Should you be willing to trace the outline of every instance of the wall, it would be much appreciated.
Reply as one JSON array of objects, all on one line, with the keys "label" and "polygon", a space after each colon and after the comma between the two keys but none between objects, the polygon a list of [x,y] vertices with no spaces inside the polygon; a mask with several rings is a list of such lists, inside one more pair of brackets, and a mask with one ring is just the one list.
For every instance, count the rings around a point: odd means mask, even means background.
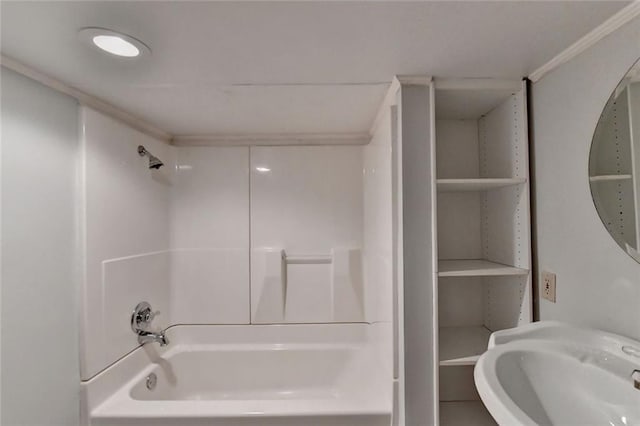
[{"label": "wall", "polygon": [[435,173],[435,142],[432,138],[433,112],[433,97],[432,86],[403,84],[400,91],[398,110],[400,139],[400,165],[402,176],[400,201],[402,216],[400,222],[402,253],[398,260],[403,265],[402,278],[404,353],[404,412],[406,425],[438,424],[438,407],[433,405],[433,396],[438,394],[436,351],[437,337],[435,311],[434,305],[437,301],[437,290],[435,285],[437,278],[435,221],[432,212],[435,201],[435,184],[431,178]]},{"label": "wall", "polygon": [[0,321],[2,340],[2,397],[0,422],[4,425],[77,425],[79,421],[78,313],[77,292],[78,283],[76,234],[76,158],[78,147],[77,105],[74,100],[3,68],[2,73],[2,177],[2,312]]},{"label": "wall", "polygon": [[[145,300],[162,313],[153,323],[155,328],[176,324],[238,324],[284,322],[343,322],[365,320],[364,287],[362,278],[363,222],[363,146],[271,147],[174,147],[159,142],[88,108],[82,108],[82,235],[86,254],[83,291],[82,344],[82,379],[87,380],[138,346],[127,320],[137,302]],[[279,275],[280,292],[266,302],[268,310],[279,312],[279,317],[251,317],[251,306],[259,308],[265,276],[260,274],[264,252],[278,248],[275,258]],[[283,259],[280,251],[293,256],[321,255],[334,261],[326,263],[288,264],[282,269]],[[136,154],[139,143],[161,159],[166,166],[157,171],[148,170],[146,159]],[[368,292],[370,299],[376,298],[375,292]]]},{"label": "wall", "polygon": [[370,143],[363,148],[363,194],[364,198],[363,211],[363,255],[364,259],[363,270],[366,287],[365,296],[366,316],[367,322],[379,322],[390,323],[392,319],[393,296],[392,291],[393,276],[392,253],[393,248],[392,229],[392,146],[392,118],[390,112],[385,114]]},{"label": "wall", "polygon": [[362,162],[362,146],[282,146],[278,147],[251,147],[251,206],[252,288],[251,292],[252,322],[268,323],[273,322],[310,323],[364,321],[362,267],[363,197]]},{"label": "wall", "polygon": [[182,324],[197,323],[225,323],[236,324],[249,323],[249,151],[249,147],[181,147],[176,149],[176,174],[171,191],[171,311],[172,323]]},{"label": "wall", "polygon": [[[80,110],[82,127],[81,141],[82,185],[82,239],[85,256],[82,292],[81,375],[83,379],[88,379],[138,346],[129,324],[131,312],[137,303],[145,300],[162,313],[154,321],[154,326],[163,327],[170,325],[170,301],[169,206],[173,163],[171,147],[86,107]],[[147,159],[139,156],[136,149],[139,143],[164,162],[166,166],[155,172],[149,169]]]},{"label": "wall", "polygon": [[[145,300],[162,313],[153,323],[157,328],[175,324],[250,324],[251,288],[249,277],[250,243],[257,253],[277,246],[290,255],[331,257],[331,263],[287,264],[286,314],[281,322],[339,322],[366,321],[383,324],[371,332],[384,354],[385,369],[391,364],[391,129],[389,120],[371,146],[259,147],[171,147],[95,111],[7,70],[3,75],[3,193],[2,248],[4,295],[2,302],[3,420],[12,423],[40,424],[49,423],[71,425],[78,423],[78,381],[91,378],[138,346],[128,322],[136,303]],[[149,170],[146,158],[139,157],[136,146],[142,145],[166,164],[159,170]],[[41,410],[28,409],[42,395]],[[46,345],[47,362],[42,362],[41,345]],[[28,358],[33,377],[21,365]],[[35,321],[25,321],[25,305]]]},{"label": "wall", "polygon": [[[171,191],[171,307],[173,323],[235,324],[285,322],[329,322],[345,320],[363,320],[362,290],[342,294],[335,278],[336,264],[287,264],[282,255],[335,255],[336,249],[362,249],[362,148],[356,146],[344,147],[277,147],[176,147],[176,173]],[[274,260],[276,276],[265,274],[266,257]],[[250,284],[249,263],[252,271]]]},{"label": "wall", "polygon": [[533,175],[535,202],[535,230],[537,238],[537,271],[549,270],[557,274],[557,303],[539,300],[540,320],[555,319],[596,327],[640,340],[640,265],[626,255],[607,232],[594,207],[589,188],[588,171],[589,149],[596,124],[609,97],[617,84],[640,55],[640,50],[635,40],[640,39],[640,19],[636,18],[588,50],[556,69],[532,86],[531,105],[533,136]]},{"label": "wall", "polygon": [[396,270],[393,264],[393,237],[392,148],[393,134],[396,129],[395,105],[384,111],[369,144],[363,147],[363,277],[365,285],[364,300],[366,321],[374,324],[370,329],[370,339],[373,343],[382,373],[389,381],[389,394],[393,393],[393,411],[396,417],[393,425],[397,424],[399,383],[394,382],[399,368],[398,352],[394,348],[394,328],[397,335],[399,325],[394,320],[394,304],[398,304],[394,298],[393,275]]},{"label": "wall", "polygon": [[[163,328],[173,324],[212,323],[249,323],[248,147],[228,148],[175,147],[169,146],[84,106],[81,110],[82,134],[83,241],[86,254],[83,291],[82,344],[82,378],[86,380],[139,346],[129,326],[131,311],[138,302],[147,301],[161,313],[153,322],[154,327]],[[147,159],[137,155],[137,145],[143,145],[166,164],[160,170],[149,170]]]}]

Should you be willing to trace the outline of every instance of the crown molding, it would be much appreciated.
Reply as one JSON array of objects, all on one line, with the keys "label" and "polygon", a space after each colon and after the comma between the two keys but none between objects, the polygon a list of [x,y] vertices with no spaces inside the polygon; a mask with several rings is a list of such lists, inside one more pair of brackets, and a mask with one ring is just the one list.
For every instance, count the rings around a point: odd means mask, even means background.
[{"label": "crown molding", "polygon": [[486,90],[507,91],[511,91],[516,92],[522,90],[522,79],[516,79],[481,78],[434,78],[434,85],[436,90],[450,91],[459,90],[469,91],[475,90],[488,91]]},{"label": "crown molding", "polygon": [[396,75],[393,80],[397,80],[399,84],[404,85],[430,85],[434,79],[430,76],[426,75]]},{"label": "crown molding", "polygon": [[364,145],[369,143],[371,136],[367,133],[301,133],[279,134],[215,134],[193,135],[173,135],[136,116],[121,109],[99,98],[78,89],[5,55],[0,54],[0,66],[11,70],[40,83],[52,89],[76,99],[80,104],[91,108],[122,122],[139,131],[166,143],[178,146],[279,146],[302,145]]},{"label": "crown molding", "polygon": [[394,77],[384,97],[382,102],[378,108],[375,118],[370,127],[369,132],[370,137],[373,137],[383,119],[388,112],[390,107],[397,104],[397,94],[400,87],[400,82],[397,77]]},{"label": "crown molding", "polygon": [[397,104],[397,93],[402,85],[421,85],[428,86],[432,84],[433,80],[432,76],[422,75],[395,75],[381,104],[378,109],[372,125],[370,127],[369,132],[370,138],[374,135],[381,122],[392,106]]},{"label": "crown molding", "polygon": [[534,83],[538,81],[551,71],[575,57],[630,21],[640,15],[640,1],[635,0],[588,33],[573,44],[546,63],[531,73],[528,78]]},{"label": "crown molding", "polygon": [[89,107],[125,123],[131,127],[139,131],[164,142],[169,143],[172,137],[169,133],[140,118],[117,107],[99,98],[82,91],[61,81],[47,75],[14,59],[0,54],[0,65],[5,68],[11,70],[40,83],[52,89],[76,99],[81,104]]},{"label": "crown molding", "polygon": [[371,137],[366,133],[284,133],[280,134],[272,133],[267,134],[216,134],[194,135],[177,135],[172,138],[171,144],[175,146],[293,146],[336,145],[365,145],[369,143]]}]

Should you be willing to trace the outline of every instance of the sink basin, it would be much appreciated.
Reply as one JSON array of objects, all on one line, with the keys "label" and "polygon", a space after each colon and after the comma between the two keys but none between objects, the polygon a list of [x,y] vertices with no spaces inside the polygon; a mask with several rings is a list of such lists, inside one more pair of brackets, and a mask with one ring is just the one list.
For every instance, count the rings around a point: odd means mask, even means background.
[{"label": "sink basin", "polygon": [[640,389],[635,389],[632,373],[640,368],[640,342],[597,330],[581,328],[558,322],[546,321],[493,333],[489,342],[489,350],[479,358],[474,371],[474,377],[478,391],[486,407],[497,422],[504,426],[527,425],[578,425],[582,426],[593,425],[621,426],[640,425]]}]

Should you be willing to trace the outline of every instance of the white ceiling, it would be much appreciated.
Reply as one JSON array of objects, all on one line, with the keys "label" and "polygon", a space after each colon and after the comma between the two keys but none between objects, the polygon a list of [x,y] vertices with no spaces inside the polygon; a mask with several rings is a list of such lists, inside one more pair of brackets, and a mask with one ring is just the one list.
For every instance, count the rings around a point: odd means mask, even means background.
[{"label": "white ceiling", "polygon": [[[575,1],[563,2],[366,2],[117,2],[113,1],[57,2],[1,2],[2,53],[145,119],[172,134],[325,133],[367,132],[390,81],[394,74],[424,74],[442,77],[496,77],[519,78],[530,73],[629,3],[612,1],[588,2]],[[114,58],[84,46],[77,38],[78,29],[88,26],[105,27],[137,37],[152,48],[152,56],[133,61]]]}]

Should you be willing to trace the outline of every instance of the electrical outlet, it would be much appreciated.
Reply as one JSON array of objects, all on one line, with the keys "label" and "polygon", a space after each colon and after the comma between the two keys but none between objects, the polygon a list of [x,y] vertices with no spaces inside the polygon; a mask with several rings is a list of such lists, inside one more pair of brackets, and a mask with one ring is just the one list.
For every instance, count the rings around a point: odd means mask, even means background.
[{"label": "electrical outlet", "polygon": [[543,271],[542,274],[542,285],[541,292],[542,298],[550,301],[554,303],[556,302],[556,276],[554,273]]}]

